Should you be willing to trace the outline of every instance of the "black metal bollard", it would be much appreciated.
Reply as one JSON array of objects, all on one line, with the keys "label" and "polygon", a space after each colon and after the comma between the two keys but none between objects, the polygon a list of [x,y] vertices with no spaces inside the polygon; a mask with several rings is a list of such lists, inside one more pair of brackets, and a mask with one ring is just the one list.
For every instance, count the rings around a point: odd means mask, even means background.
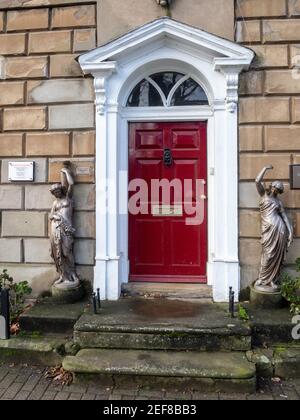
[{"label": "black metal bollard", "polygon": [[232,318],[236,317],[235,316],[235,292],[234,292],[232,287],[230,287],[229,290],[229,311],[231,315]]},{"label": "black metal bollard", "polygon": [[100,292],[100,288],[97,288],[97,297],[98,309],[101,309],[101,299]]},{"label": "black metal bollard", "polygon": [[97,304],[96,293],[93,293],[92,296],[92,302],[93,306],[94,314],[97,314]]},{"label": "black metal bollard", "polygon": [[0,339],[4,339],[5,340],[10,339],[10,321],[9,300],[9,290],[5,289],[4,289],[0,291],[1,306],[0,325]]}]

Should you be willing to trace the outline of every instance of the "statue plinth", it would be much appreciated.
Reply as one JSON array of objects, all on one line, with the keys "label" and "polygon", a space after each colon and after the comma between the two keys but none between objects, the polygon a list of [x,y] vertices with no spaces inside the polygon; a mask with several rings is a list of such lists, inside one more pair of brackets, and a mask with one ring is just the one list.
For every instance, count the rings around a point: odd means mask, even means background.
[{"label": "statue plinth", "polygon": [[75,284],[72,286],[68,286],[67,288],[64,284],[58,285],[53,285],[52,288],[52,295],[53,301],[59,304],[70,304],[75,303],[79,301],[83,298],[84,294],[84,289],[82,285],[80,284]]},{"label": "statue plinth", "polygon": [[277,309],[282,307],[284,302],[282,295],[280,290],[275,291],[274,289],[269,288],[259,288],[259,286],[255,286],[255,282],[250,288],[250,301],[253,306],[258,307],[264,309]]}]

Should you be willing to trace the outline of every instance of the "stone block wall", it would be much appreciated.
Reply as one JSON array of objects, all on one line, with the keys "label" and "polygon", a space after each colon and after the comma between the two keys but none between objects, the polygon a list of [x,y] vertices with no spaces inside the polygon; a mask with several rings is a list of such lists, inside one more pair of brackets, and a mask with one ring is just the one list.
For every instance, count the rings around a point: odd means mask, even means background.
[{"label": "stone block wall", "polygon": [[[0,2],[0,115],[1,119],[0,146],[1,173],[0,194],[1,227],[0,232],[0,269],[7,268],[15,280],[29,280],[36,294],[48,289],[55,278],[55,270],[50,257],[49,248],[49,213],[53,200],[49,190],[51,184],[59,180],[59,172],[64,160],[71,160],[76,174],[75,198],[76,208],[75,216],[76,236],[75,252],[78,271],[82,278],[92,280],[94,260],[95,218],[94,214],[95,202],[94,179],[95,138],[94,121],[94,97],[92,79],[84,77],[76,59],[81,53],[96,47],[96,3],[45,1],[34,1],[32,7],[23,7],[23,2]],[[8,161],[35,161],[35,181],[31,183],[13,183],[8,181]]]},{"label": "stone block wall", "polygon": [[276,178],[284,182],[286,189],[283,200],[295,229],[295,241],[287,257],[287,265],[292,265],[297,257],[300,257],[300,220],[299,216],[300,200],[300,191],[290,191],[289,186],[289,163],[300,163],[300,61],[300,0],[236,0],[236,40],[254,50],[257,56],[250,71],[242,75],[240,90],[241,98],[240,107],[240,253],[242,268],[242,284],[244,288],[257,277],[260,260],[260,221],[258,209],[259,198],[253,180],[265,164],[272,164],[276,169],[268,174],[271,179]]}]

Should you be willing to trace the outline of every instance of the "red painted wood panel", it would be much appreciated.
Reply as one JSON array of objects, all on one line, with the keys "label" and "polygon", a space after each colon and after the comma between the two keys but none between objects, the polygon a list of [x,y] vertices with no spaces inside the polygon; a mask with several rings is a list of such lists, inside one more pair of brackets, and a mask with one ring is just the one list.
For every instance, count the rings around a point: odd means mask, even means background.
[{"label": "red painted wood panel", "polygon": [[[204,222],[199,225],[186,225],[186,218],[190,216],[183,210],[182,216],[154,216],[152,209],[153,203],[150,198],[151,182],[154,179],[180,180],[184,185],[184,180],[192,180],[191,200],[195,203],[196,195],[196,179],[205,181],[204,192],[207,196],[207,123],[182,122],[184,123],[130,123],[129,128],[129,180],[142,179],[146,181],[149,191],[147,202],[148,214],[129,215],[129,243],[130,281],[171,282],[206,283],[207,245],[207,200],[204,204]],[[173,161],[171,166],[166,166],[164,162],[164,149],[171,149]],[[178,197],[171,187],[171,205],[177,204]],[[169,204],[160,192],[158,205]],[[131,198],[136,192],[130,192]],[[183,192],[180,197],[184,200]]]}]

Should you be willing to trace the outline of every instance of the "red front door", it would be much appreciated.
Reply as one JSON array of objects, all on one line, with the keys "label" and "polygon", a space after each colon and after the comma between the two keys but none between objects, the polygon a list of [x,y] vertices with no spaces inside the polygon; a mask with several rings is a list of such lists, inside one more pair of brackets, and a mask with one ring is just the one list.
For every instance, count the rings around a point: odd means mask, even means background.
[{"label": "red front door", "polygon": [[[207,245],[207,202],[205,201],[207,192],[207,125],[204,121],[199,123],[185,122],[183,123],[131,123],[129,127],[129,179],[130,183],[141,180],[148,186],[148,198],[139,202],[145,214],[133,214],[129,204],[129,243],[130,281],[206,283]],[[190,206],[186,208],[184,204],[195,204],[197,198],[202,200],[202,218],[201,223],[188,224],[186,220],[191,220],[191,213]],[[164,195],[161,189],[157,190],[157,182],[163,180],[174,181],[173,187],[170,188],[171,194]],[[134,203],[140,188],[132,188],[129,197]],[[196,179],[202,186],[202,195],[198,197],[199,191],[196,187]],[[185,187],[184,181],[189,182],[190,188]],[[187,189],[190,193],[185,196]]]}]

